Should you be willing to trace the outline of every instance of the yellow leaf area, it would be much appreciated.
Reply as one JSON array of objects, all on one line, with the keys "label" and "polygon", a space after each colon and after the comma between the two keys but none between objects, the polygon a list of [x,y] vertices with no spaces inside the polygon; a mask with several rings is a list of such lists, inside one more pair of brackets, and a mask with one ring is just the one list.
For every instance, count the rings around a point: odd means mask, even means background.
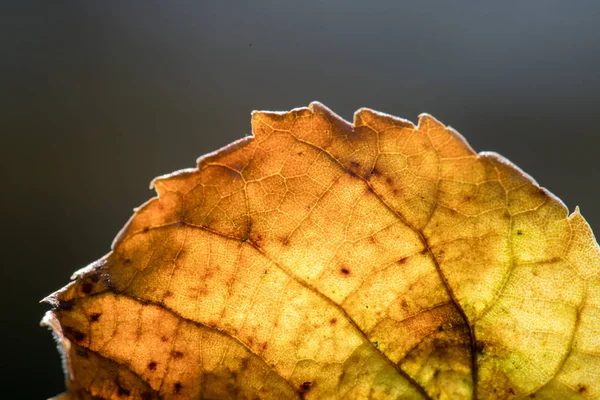
[{"label": "yellow leaf area", "polygon": [[154,180],[158,195],[139,208],[116,239],[111,253],[75,274],[75,281],[48,298],[55,308],[45,316],[63,350],[70,399],[499,399],[522,398],[555,399],[600,398],[600,252],[592,232],[578,210],[569,215],[564,204],[505,159],[494,153],[475,153],[458,133],[428,115],[421,115],[417,124],[367,109],[358,110],[351,125],[319,103],[287,112],[253,112],[252,135],[199,160],[197,169],[184,170]]}]

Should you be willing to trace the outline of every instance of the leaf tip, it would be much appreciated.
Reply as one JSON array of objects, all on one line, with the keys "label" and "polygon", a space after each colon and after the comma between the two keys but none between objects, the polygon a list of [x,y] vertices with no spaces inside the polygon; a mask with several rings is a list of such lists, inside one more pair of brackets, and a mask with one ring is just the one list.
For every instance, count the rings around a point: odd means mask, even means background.
[{"label": "leaf tip", "polygon": [[302,116],[308,115],[313,113],[313,111],[310,107],[301,107],[293,109],[289,111],[255,110],[251,112],[251,126],[254,137],[261,137],[266,133],[275,129],[282,130],[289,130],[295,119]]},{"label": "leaf tip", "polygon": [[377,128],[381,125],[381,127],[388,125],[404,128],[415,129],[415,125],[411,121],[382,112],[377,111],[363,106],[354,113],[353,124],[354,127],[363,126],[369,126]]}]

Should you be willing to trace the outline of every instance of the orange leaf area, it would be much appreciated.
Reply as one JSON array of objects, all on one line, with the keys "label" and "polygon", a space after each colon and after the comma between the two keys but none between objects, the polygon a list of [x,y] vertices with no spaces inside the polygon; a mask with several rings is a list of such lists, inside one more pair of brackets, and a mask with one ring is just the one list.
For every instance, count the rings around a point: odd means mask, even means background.
[{"label": "orange leaf area", "polygon": [[563,203],[508,161],[495,153],[475,153],[458,133],[428,115],[420,115],[418,125],[368,109],[358,109],[351,125],[319,103],[287,112],[253,112],[252,135],[198,160],[198,167],[157,178],[153,183],[158,195],[140,207],[114,241],[111,253],[75,274],[74,281],[47,299],[53,306],[43,321],[52,328],[64,354],[69,399],[508,399],[512,398],[561,399],[600,398],[600,252],[592,231],[577,209],[571,215]]}]

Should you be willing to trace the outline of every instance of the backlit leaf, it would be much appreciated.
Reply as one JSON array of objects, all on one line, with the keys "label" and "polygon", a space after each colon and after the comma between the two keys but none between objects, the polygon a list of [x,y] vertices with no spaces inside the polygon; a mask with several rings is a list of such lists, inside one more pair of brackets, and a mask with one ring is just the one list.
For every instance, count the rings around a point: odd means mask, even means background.
[{"label": "backlit leaf", "polygon": [[367,109],[358,110],[351,125],[318,103],[284,113],[255,112],[252,117],[253,135],[199,160],[198,167],[158,178],[152,183],[159,195],[141,206],[114,241],[111,253],[75,274],[74,281],[47,299],[54,307],[43,319],[53,330],[64,356],[69,398],[142,399],[499,399],[519,398],[560,399],[600,398],[600,251],[591,230],[577,209],[571,215],[563,203],[508,161],[494,153],[475,153],[458,133],[428,115],[420,116],[418,125]]}]

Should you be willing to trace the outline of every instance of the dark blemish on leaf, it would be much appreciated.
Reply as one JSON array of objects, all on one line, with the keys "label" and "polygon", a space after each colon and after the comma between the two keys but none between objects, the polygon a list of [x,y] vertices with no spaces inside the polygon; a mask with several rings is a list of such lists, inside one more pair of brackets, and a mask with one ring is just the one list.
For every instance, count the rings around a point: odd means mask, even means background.
[{"label": "dark blemish on leaf", "polygon": [[93,284],[89,282],[84,282],[81,287],[82,292],[85,294],[89,294],[93,289]]},{"label": "dark blemish on leaf", "polygon": [[517,235],[522,235],[523,233],[523,231],[521,230],[517,230],[516,234],[517,232]]},{"label": "dark blemish on leaf", "polygon": [[419,254],[422,255],[426,255],[428,254],[428,250],[427,248],[423,248],[425,249],[421,250]]},{"label": "dark blemish on leaf", "polygon": [[182,358],[184,356],[183,352],[174,350],[174,351],[171,352],[171,356],[176,359]]},{"label": "dark blemish on leaf", "polygon": [[152,371],[155,371],[157,367],[157,363],[155,361],[151,361],[147,366],[148,369]]},{"label": "dark blemish on leaf", "polygon": [[262,234],[256,233],[254,234],[250,234],[249,238],[248,236],[248,241],[249,241],[258,247],[260,247],[263,240],[263,238]]},{"label": "dark blemish on leaf", "polygon": [[72,299],[67,301],[61,300],[60,300],[57,307],[56,306],[56,310],[61,311],[68,311],[72,310],[75,304],[75,299]]},{"label": "dark blemish on leaf", "polygon": [[332,325],[336,325],[337,321],[337,320],[336,318],[332,318],[330,321],[331,326]]},{"label": "dark blemish on leaf", "polygon": [[305,381],[300,385],[299,392],[301,396],[301,398],[304,398],[304,396],[313,386],[313,382],[309,381]]},{"label": "dark blemish on leaf", "polygon": [[405,257],[397,261],[397,264],[401,265],[405,264],[408,260],[408,257]]},{"label": "dark blemish on leaf", "polygon": [[349,275],[350,274],[350,270],[346,268],[342,268],[341,267],[340,272],[345,275]]},{"label": "dark blemish on leaf", "polygon": [[377,168],[373,168],[370,173],[371,176],[376,176],[380,175],[380,173],[378,169]]},{"label": "dark blemish on leaf", "polygon": [[378,341],[374,341],[373,344],[373,346],[377,349],[379,348],[379,344]]},{"label": "dark blemish on leaf", "polygon": [[177,394],[181,391],[182,387],[182,386],[181,382],[176,382],[174,385],[174,393]]},{"label": "dark blemish on leaf", "polygon": [[164,295],[165,299],[167,297],[171,297],[173,295],[171,291],[167,290]]},{"label": "dark blemish on leaf", "polygon": [[260,347],[260,351],[263,352],[267,349],[268,345],[267,341],[266,343],[265,341]]},{"label": "dark blemish on leaf", "polygon": [[149,231],[149,227],[147,226],[143,228],[142,232],[145,233]]},{"label": "dark blemish on leaf", "polygon": [[356,169],[360,167],[360,163],[356,161],[351,161],[351,163],[350,163],[352,168]]},{"label": "dark blemish on leaf", "polygon": [[386,177],[386,182],[388,185],[392,185],[393,183],[393,181],[391,177]]},{"label": "dark blemish on leaf", "polygon": [[583,394],[587,394],[589,390],[587,385],[583,384],[579,384],[578,387],[578,393]]},{"label": "dark blemish on leaf", "polygon": [[90,321],[93,322],[97,322],[101,315],[101,313],[94,313],[90,315]]},{"label": "dark blemish on leaf", "polygon": [[406,300],[404,299],[402,299],[401,302],[401,306],[404,308],[408,308],[408,304]]},{"label": "dark blemish on leaf", "polygon": [[288,246],[289,244],[289,240],[288,236],[284,236],[286,237],[279,237],[277,238],[280,243],[284,246]]},{"label": "dark blemish on leaf", "polygon": [[85,349],[79,348],[76,349],[76,354],[80,357],[86,359],[90,358],[88,353]]},{"label": "dark blemish on leaf", "polygon": [[515,395],[515,393],[513,389],[511,388],[509,388],[508,391],[509,394],[514,395]]},{"label": "dark blemish on leaf", "polygon": [[119,385],[117,393],[119,397],[120,396],[129,396],[131,394],[130,390],[127,389],[120,386]]},{"label": "dark blemish on leaf", "polygon": [[131,259],[127,258],[126,258],[124,259],[123,260],[123,264],[129,264],[131,263]]},{"label": "dark blemish on leaf", "polygon": [[449,346],[448,342],[438,339],[434,339],[433,341],[433,345],[436,349],[441,350],[447,349]]},{"label": "dark blemish on leaf", "polygon": [[80,331],[71,327],[64,327],[64,331],[67,335],[68,336],[72,337],[75,341],[79,342],[83,341],[86,337],[86,335]]},{"label": "dark blemish on leaf", "polygon": [[161,335],[161,340],[162,342],[166,342],[168,341],[168,337],[167,337],[163,335],[162,337]]},{"label": "dark blemish on leaf", "polygon": [[296,154],[301,157],[302,155],[303,157],[303,153],[304,152],[300,151]]},{"label": "dark blemish on leaf", "polygon": [[476,352],[479,354],[483,354],[485,351],[486,346],[484,342],[480,341],[476,341]]},{"label": "dark blemish on leaf", "polygon": [[247,229],[243,232],[241,237],[242,241],[242,242],[246,242],[251,237],[254,223],[252,219],[250,218],[249,217]]}]

